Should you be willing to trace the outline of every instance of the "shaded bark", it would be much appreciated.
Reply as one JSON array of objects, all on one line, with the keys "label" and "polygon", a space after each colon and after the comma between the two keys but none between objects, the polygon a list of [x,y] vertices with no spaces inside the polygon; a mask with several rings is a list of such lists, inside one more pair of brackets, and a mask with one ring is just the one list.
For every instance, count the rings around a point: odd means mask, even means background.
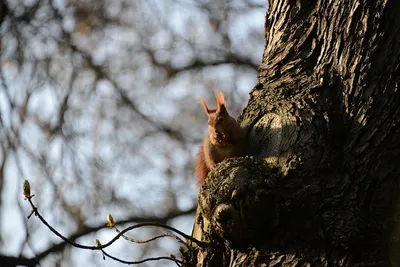
[{"label": "shaded bark", "polygon": [[250,101],[239,119],[248,130],[249,152],[252,157],[226,160],[210,173],[199,194],[199,205],[193,236],[210,242],[210,249],[184,253],[187,265],[212,266],[400,266],[399,222],[400,135],[400,94],[398,90],[400,64],[400,2],[396,0],[371,0],[349,1],[303,0],[293,1],[278,0],[270,2],[265,28],[266,44],[257,84],[251,92]]}]

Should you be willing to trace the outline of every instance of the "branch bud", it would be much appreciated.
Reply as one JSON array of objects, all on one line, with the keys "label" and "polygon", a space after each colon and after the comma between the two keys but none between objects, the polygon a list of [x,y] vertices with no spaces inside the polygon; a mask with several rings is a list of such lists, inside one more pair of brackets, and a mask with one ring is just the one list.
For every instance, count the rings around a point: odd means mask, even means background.
[{"label": "branch bud", "polygon": [[107,214],[107,219],[108,223],[107,226],[112,227],[116,226],[115,225],[115,223],[114,219],[110,213]]},{"label": "branch bud", "polygon": [[26,199],[30,199],[32,197],[31,194],[30,184],[28,180],[24,180],[22,188],[25,199],[24,197],[25,201]]}]

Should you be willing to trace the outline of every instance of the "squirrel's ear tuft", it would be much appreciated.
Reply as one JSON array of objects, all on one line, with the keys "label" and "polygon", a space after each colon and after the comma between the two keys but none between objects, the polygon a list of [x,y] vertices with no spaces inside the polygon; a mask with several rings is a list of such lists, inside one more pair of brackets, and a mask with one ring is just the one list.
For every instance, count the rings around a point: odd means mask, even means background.
[{"label": "squirrel's ear tuft", "polygon": [[217,111],[219,111],[220,112],[225,110],[226,112],[226,108],[224,96],[222,92],[221,91],[219,92],[215,90],[214,91],[215,96],[217,103],[218,106]]},{"label": "squirrel's ear tuft", "polygon": [[200,97],[200,101],[204,109],[207,114],[207,115],[211,113],[211,112],[207,105],[205,101],[202,97]]}]

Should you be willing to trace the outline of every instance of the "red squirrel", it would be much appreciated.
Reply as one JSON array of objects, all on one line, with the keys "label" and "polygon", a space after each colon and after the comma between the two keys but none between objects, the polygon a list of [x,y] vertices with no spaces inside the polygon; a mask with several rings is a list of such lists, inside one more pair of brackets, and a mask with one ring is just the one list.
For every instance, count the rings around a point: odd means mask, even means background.
[{"label": "red squirrel", "polygon": [[198,154],[197,162],[195,170],[195,174],[197,178],[197,184],[202,185],[207,176],[209,171],[214,168],[216,164],[229,157],[236,157],[244,155],[245,145],[245,132],[244,130],[235,119],[230,116],[226,108],[224,97],[223,93],[215,91],[214,92],[218,107],[216,109],[208,107],[203,98],[200,97],[200,101],[208,117],[208,132],[203,142],[203,144]]}]

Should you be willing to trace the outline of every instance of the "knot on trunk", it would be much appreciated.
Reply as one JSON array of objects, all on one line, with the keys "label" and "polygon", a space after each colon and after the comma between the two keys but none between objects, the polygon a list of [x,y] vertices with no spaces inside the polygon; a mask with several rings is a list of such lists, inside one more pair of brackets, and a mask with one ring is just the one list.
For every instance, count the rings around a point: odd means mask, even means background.
[{"label": "knot on trunk", "polygon": [[201,227],[206,238],[211,240],[220,237],[229,242],[231,246],[246,246],[261,243],[273,227],[278,223],[279,215],[275,185],[280,173],[277,168],[271,168],[265,161],[251,157],[245,157],[243,158],[230,158],[225,160],[219,164],[210,172],[205,183],[201,189],[199,195],[199,206],[201,214]]}]

